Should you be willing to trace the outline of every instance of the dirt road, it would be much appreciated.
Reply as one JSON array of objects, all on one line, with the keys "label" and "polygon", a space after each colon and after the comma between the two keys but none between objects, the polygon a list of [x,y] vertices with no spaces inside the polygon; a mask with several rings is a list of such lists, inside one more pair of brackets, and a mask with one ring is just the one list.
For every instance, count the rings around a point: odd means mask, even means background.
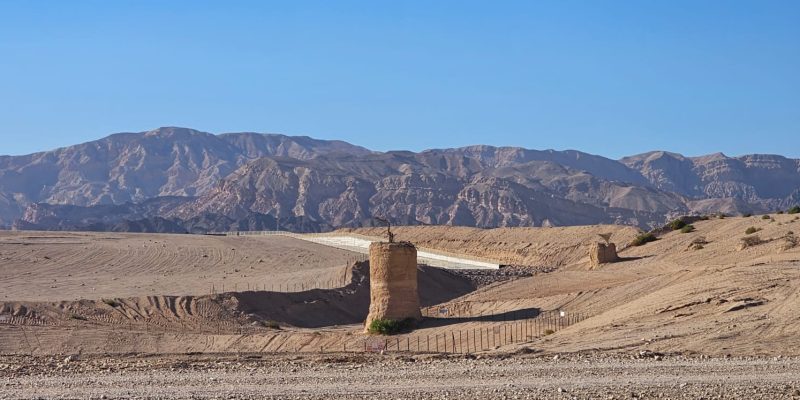
[{"label": "dirt road", "polygon": [[316,356],[312,358],[230,355],[93,358],[67,362],[61,358],[0,358],[0,398],[226,398],[363,399],[385,398],[400,399],[488,399],[493,398],[536,399],[617,399],[690,398],[783,399],[800,398],[800,358],[693,358],[674,356],[640,358],[629,355],[568,355],[559,357],[518,354],[512,357],[464,358],[445,358],[430,355],[357,357],[340,355]]}]

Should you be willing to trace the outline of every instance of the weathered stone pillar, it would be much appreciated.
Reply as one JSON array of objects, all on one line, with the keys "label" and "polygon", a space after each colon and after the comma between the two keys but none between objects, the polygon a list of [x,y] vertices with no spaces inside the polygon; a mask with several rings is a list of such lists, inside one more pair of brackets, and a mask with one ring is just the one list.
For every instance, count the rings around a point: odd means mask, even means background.
[{"label": "weathered stone pillar", "polygon": [[369,251],[370,267],[370,301],[369,313],[365,323],[367,330],[374,319],[380,319],[402,321],[408,319],[421,320],[421,315],[417,282],[417,251],[413,244],[406,242],[387,243],[383,242],[375,242],[370,245]]},{"label": "weathered stone pillar", "polygon": [[614,243],[610,243],[606,244],[602,243],[594,243],[590,246],[589,255],[592,269],[601,265],[601,264],[615,262],[619,260],[616,250],[616,247]]}]

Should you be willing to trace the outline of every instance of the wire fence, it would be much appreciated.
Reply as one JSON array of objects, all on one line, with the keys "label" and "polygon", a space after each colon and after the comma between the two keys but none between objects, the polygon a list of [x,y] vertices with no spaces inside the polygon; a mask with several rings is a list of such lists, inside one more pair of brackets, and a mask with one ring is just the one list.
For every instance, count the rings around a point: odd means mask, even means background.
[{"label": "wire fence", "polygon": [[316,276],[305,279],[299,278],[295,275],[288,275],[284,277],[273,275],[261,278],[257,277],[248,278],[245,282],[226,282],[222,280],[210,281],[206,280],[209,294],[215,294],[251,291],[262,291],[286,293],[302,292],[315,289],[336,289],[345,287],[352,283],[352,275],[349,266],[369,260],[368,255],[357,255],[350,256],[345,265],[340,268],[338,272],[321,271],[322,276]]},{"label": "wire fence", "polygon": [[[500,314],[469,317],[424,318],[417,330],[396,335],[384,336],[355,333],[351,330],[283,330],[276,326],[244,325],[226,321],[215,323],[182,323],[151,321],[130,321],[126,324],[108,324],[97,321],[77,320],[52,323],[24,317],[0,318],[0,324],[18,335],[17,339],[9,338],[8,331],[3,334],[4,339],[17,344],[15,352],[1,345],[0,352],[10,354],[50,354],[54,351],[67,355],[82,346],[73,339],[77,337],[96,343],[121,343],[125,337],[162,339],[169,336],[174,341],[187,343],[187,351],[204,351],[204,349],[191,347],[191,343],[206,342],[198,339],[205,335],[232,337],[237,346],[225,349],[226,351],[256,353],[368,353],[372,352],[445,353],[466,354],[494,350],[505,346],[529,342],[552,334],[588,318],[585,313],[556,310],[542,311],[520,310]],[[123,352],[135,350],[119,346],[114,349]],[[456,328],[455,324],[465,323],[470,322],[466,328]],[[507,318],[506,322],[496,318]]]}]

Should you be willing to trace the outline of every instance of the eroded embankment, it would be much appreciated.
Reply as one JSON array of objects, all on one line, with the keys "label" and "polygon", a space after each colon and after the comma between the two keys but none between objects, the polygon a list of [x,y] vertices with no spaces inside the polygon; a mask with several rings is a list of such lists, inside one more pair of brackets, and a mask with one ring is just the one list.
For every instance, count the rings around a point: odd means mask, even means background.
[{"label": "eroded embankment", "polygon": [[[194,328],[201,329],[209,325],[242,325],[268,321],[303,328],[311,328],[358,323],[363,321],[369,306],[369,267],[367,262],[359,262],[347,268],[346,274],[351,278],[349,284],[341,288],[327,289],[312,289],[298,292],[246,291],[197,296],[149,296],[95,300],[87,300],[52,302],[0,302],[0,317],[7,323],[56,326],[73,326],[80,323],[113,324],[148,324],[160,327],[177,327],[185,330]],[[423,306],[434,305],[466,294],[474,290],[475,286],[469,279],[442,269],[421,266],[419,273],[419,295]]]}]

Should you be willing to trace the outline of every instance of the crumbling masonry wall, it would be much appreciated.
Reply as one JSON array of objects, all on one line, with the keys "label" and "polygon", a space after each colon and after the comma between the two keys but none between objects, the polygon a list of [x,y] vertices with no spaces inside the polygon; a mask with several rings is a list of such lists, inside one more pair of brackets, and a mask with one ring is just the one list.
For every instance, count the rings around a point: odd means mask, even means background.
[{"label": "crumbling masonry wall", "polygon": [[417,250],[411,243],[403,242],[390,243],[382,242],[373,242],[369,248],[370,270],[370,301],[369,313],[364,326],[368,328],[375,319],[388,319],[400,321],[409,318],[419,320],[421,316],[417,280]]},{"label": "crumbling masonry wall", "polygon": [[619,260],[617,253],[615,243],[610,243],[606,244],[602,243],[593,243],[590,248],[589,255],[592,269],[601,265],[601,264],[615,262]]}]

